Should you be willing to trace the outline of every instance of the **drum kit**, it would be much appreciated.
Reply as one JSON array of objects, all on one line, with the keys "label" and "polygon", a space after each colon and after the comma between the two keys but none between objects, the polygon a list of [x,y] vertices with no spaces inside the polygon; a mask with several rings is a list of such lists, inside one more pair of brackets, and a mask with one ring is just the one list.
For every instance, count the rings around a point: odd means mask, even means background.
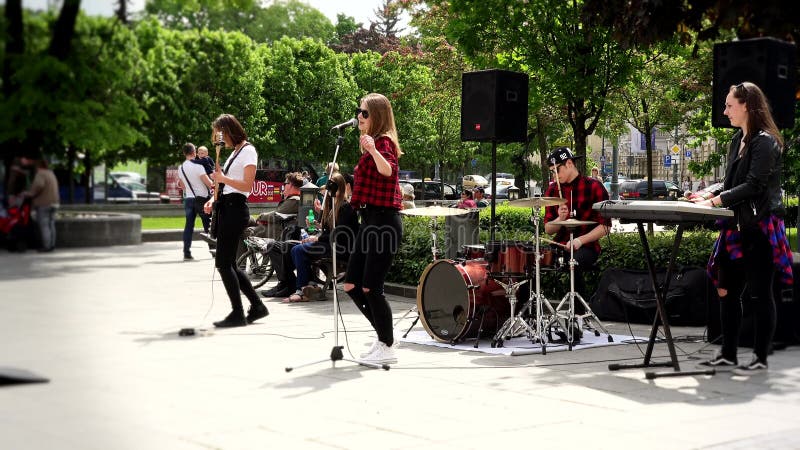
[{"label": "drum kit", "polygon": [[[550,334],[554,332],[563,337],[571,351],[577,340],[574,329],[578,329],[579,317],[587,326],[591,320],[597,328],[590,328],[599,337],[598,327],[603,330],[611,343],[612,338],[605,328],[580,295],[575,290],[575,268],[578,264],[570,247],[539,237],[539,208],[564,204],[567,200],[555,197],[533,197],[510,201],[508,205],[531,208],[535,232],[532,241],[497,240],[488,242],[484,245],[463,245],[463,257],[454,260],[437,258],[437,245],[438,217],[465,214],[470,210],[437,206],[401,210],[406,215],[431,217],[432,249],[433,261],[423,270],[418,287],[416,307],[406,313],[398,322],[414,311],[419,312],[408,331],[420,320],[428,334],[438,341],[454,344],[470,338],[476,339],[473,347],[477,348],[481,337],[492,335],[491,347],[502,347],[504,342],[513,337],[524,336],[532,342],[541,344],[542,354],[546,354]],[[541,271],[562,271],[569,268],[570,290],[555,307],[541,292]],[[568,229],[572,240],[574,228],[597,222],[569,219],[557,222]],[[581,302],[587,313],[579,315],[575,314],[575,302]],[[553,244],[553,248],[540,248],[540,241]],[[532,288],[524,290],[519,289],[526,284]]]}]

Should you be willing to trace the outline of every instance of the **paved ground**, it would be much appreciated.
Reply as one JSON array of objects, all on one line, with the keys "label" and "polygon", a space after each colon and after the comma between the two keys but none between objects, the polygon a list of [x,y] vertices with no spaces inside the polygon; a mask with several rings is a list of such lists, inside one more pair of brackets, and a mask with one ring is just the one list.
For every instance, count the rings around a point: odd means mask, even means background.
[{"label": "paved ground", "polygon": [[[212,260],[196,248],[197,262],[182,263],[179,241],[127,247],[63,250],[52,253],[0,254],[0,342],[0,366],[28,370],[51,379],[50,383],[0,387],[0,448],[5,449],[316,449],[462,449],[485,449],[500,445],[533,448],[695,448],[800,448],[800,352],[796,347],[773,354],[769,374],[747,379],[726,374],[646,380],[643,371],[608,372],[609,362],[641,361],[641,349],[633,345],[515,357],[494,356],[407,344],[398,351],[400,362],[389,371],[367,369],[344,361],[333,368],[328,356],[333,343],[332,302],[286,305],[269,301],[271,315],[259,324],[198,337],[177,337],[181,327],[204,327],[226,315],[229,308],[221,283],[212,281]],[[343,317],[347,332],[338,339],[353,354],[361,353],[372,338],[365,321],[347,301],[343,301]],[[702,328],[674,328],[684,368],[694,366],[696,355],[710,352],[701,340]],[[410,307],[409,299],[392,298],[396,318]],[[287,373],[283,368],[314,360],[324,362]],[[608,324],[614,333],[628,333],[626,324]],[[633,332],[643,335],[648,327],[636,326]],[[666,347],[659,343],[656,354],[665,355]]]}]

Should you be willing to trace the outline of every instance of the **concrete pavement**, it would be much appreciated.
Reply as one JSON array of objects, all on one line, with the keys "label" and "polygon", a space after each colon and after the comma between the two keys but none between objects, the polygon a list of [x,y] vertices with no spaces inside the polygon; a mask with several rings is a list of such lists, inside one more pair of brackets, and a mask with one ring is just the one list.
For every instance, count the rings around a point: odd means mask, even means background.
[{"label": "concrete pavement", "polygon": [[[515,357],[496,356],[407,344],[398,349],[399,363],[389,371],[368,369],[342,360],[334,369],[328,358],[333,342],[332,301],[287,305],[269,301],[270,316],[251,326],[192,337],[177,336],[182,327],[209,327],[229,312],[227,297],[214,272],[210,256],[195,244],[195,262],[181,262],[181,242],[156,242],[133,246],[57,250],[52,253],[0,254],[0,366],[25,369],[51,379],[49,383],[0,387],[0,448],[5,449],[443,449],[483,449],[499,446],[621,448],[800,448],[800,352],[796,346],[773,354],[768,374],[747,378],[726,374],[646,380],[642,370],[608,372],[610,362],[640,361],[644,346],[629,345]],[[339,341],[348,357],[363,352],[373,337],[367,322],[343,295]],[[702,340],[703,328],[673,328],[684,369],[712,351]],[[391,297],[395,318],[412,306],[409,298]],[[627,323],[608,323],[612,334],[629,334]],[[284,367],[315,360],[324,362],[285,373]],[[633,333],[644,337],[650,327],[633,325]],[[665,356],[667,346],[658,343],[655,354]],[[740,359],[749,359],[749,349],[740,350]]]}]

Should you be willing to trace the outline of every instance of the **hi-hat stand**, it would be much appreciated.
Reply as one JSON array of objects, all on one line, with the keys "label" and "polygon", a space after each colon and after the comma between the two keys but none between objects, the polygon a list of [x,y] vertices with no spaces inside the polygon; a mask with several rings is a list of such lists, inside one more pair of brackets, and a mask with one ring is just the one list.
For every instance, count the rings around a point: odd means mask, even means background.
[{"label": "hi-hat stand", "polygon": [[[582,333],[582,328],[578,326],[578,318],[585,320],[590,320],[607,335],[608,342],[613,342],[613,338],[611,335],[580,294],[575,291],[575,268],[578,264],[574,257],[574,248],[571,244],[574,238],[574,228],[580,226],[597,223],[592,221],[582,221],[571,219],[559,222],[554,221],[550,224],[559,223],[567,227],[570,231],[570,257],[569,261],[570,285],[570,290],[562,299],[555,309],[556,313],[551,322],[561,319],[564,321],[564,329],[569,350],[572,350],[575,341],[574,330],[576,329]],[[576,298],[583,306],[586,312],[579,316],[575,316],[575,302]],[[595,329],[595,335],[599,336],[600,332]]]},{"label": "hi-hat stand", "polygon": [[[332,259],[332,267],[334,268],[333,283],[333,301],[334,343],[329,358],[310,362],[296,366],[286,366],[285,371],[290,372],[294,369],[331,361],[332,368],[336,368],[336,361],[346,361],[361,365],[369,368],[389,370],[390,366],[387,364],[376,364],[344,358],[343,351],[343,346],[339,345],[338,337],[339,309],[337,282],[335,273],[337,265],[337,256],[335,238],[336,217],[334,212],[336,211],[335,204],[336,195],[333,193],[332,199],[330,240]],[[347,127],[338,128],[338,136],[336,140],[336,147],[328,178],[329,181],[333,174],[333,169],[337,160],[339,151],[344,140],[344,129]],[[323,198],[323,206],[329,194],[331,195],[330,189],[326,189],[326,192]]]}]

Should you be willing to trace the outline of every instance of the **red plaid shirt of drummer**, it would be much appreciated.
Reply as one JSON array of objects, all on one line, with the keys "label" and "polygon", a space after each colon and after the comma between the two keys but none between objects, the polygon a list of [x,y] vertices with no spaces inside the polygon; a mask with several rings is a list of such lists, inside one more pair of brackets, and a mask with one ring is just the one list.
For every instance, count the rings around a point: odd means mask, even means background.
[{"label": "red plaid shirt of drummer", "polygon": [[394,144],[388,136],[379,136],[375,141],[376,150],[384,157],[391,167],[392,171],[390,176],[384,176],[379,173],[373,157],[368,151],[363,153],[354,171],[354,184],[352,196],[350,203],[355,208],[370,206],[390,208],[400,210],[402,203],[402,196],[399,184],[399,171],[398,160]]},{"label": "red plaid shirt of drummer", "polygon": [[[574,219],[592,221],[611,226],[610,220],[601,216],[598,211],[591,209],[594,203],[610,199],[608,193],[599,181],[579,174],[571,183],[561,183],[562,198],[567,199],[567,205],[570,211],[577,211]],[[566,244],[569,240],[569,230],[562,226],[552,240]],[[546,207],[544,222],[547,223],[558,218],[558,206]],[[574,236],[579,237],[591,231],[596,225],[588,225],[574,228]],[[557,182],[551,182],[544,195],[550,197],[559,197]],[[592,247],[599,255],[600,251],[599,240],[585,245]]]}]

